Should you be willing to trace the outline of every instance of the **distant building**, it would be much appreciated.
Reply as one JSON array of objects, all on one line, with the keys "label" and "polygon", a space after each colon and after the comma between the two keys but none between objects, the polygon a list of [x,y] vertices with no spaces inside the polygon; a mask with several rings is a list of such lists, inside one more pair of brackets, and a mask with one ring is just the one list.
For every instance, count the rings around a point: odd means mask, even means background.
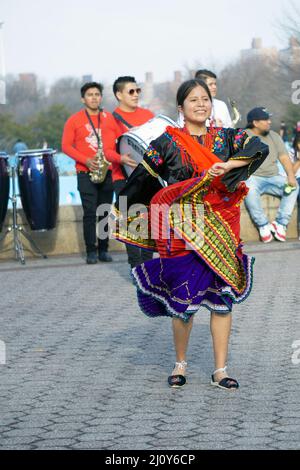
[{"label": "distant building", "polygon": [[19,81],[24,84],[26,88],[29,92],[34,94],[35,93],[37,92],[37,77],[35,74],[31,73],[20,73],[19,76]]},{"label": "distant building", "polygon": [[274,47],[267,48],[263,47],[262,38],[253,38],[251,48],[249,49],[241,50],[241,58],[245,59],[257,57],[270,60],[275,62],[282,61],[292,66],[300,64],[300,44],[296,37],[291,36],[289,40],[289,47],[285,49],[279,50]]},{"label": "distant building", "polygon": [[272,60],[277,60],[278,58],[278,50],[274,47],[269,48],[263,47],[262,40],[261,38],[253,38],[252,42],[251,49],[249,49],[241,50],[241,59],[256,58],[254,57],[261,58],[266,58]]},{"label": "distant building", "polygon": [[144,105],[151,103],[154,97],[154,88],[153,73],[151,72],[146,72],[145,77],[145,81],[143,85],[143,90],[142,101]]},{"label": "distant building", "polygon": [[289,42],[289,47],[286,49],[279,51],[279,59],[284,62],[292,66],[299,66],[300,64],[300,43],[298,39],[293,36],[291,36]]},{"label": "distant building", "polygon": [[86,83],[91,82],[93,81],[93,77],[92,74],[85,74],[87,75],[83,75],[82,78],[82,83]]},{"label": "distant building", "polygon": [[154,83],[154,79],[152,71],[145,74],[145,81],[142,85],[143,93],[142,92],[141,106],[144,106],[150,109],[156,114],[167,114],[174,117],[175,109],[175,98],[177,90],[183,80],[181,71],[175,71],[173,80],[165,82],[158,83]]},{"label": "distant building", "polygon": [[175,71],[174,74],[174,78],[173,82],[170,83],[171,89],[176,93],[179,87],[183,80],[182,77],[182,72],[180,71]]}]

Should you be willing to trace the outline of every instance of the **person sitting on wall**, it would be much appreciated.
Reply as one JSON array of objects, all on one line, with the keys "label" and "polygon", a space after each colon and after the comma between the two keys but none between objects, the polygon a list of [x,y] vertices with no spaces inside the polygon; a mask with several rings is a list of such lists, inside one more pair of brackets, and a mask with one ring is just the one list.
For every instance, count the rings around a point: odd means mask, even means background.
[{"label": "person sitting on wall", "polygon": [[[268,145],[269,149],[269,155],[255,173],[248,179],[246,183],[249,188],[249,192],[245,200],[245,204],[253,221],[257,227],[262,242],[268,243],[275,239],[282,242],[286,242],[286,231],[298,196],[299,188],[295,176],[293,166],[288,154],[285,144],[279,134],[271,130],[271,115],[266,108],[260,107],[256,107],[249,112],[247,116],[247,132],[250,137],[254,136],[258,136],[262,142]],[[280,197],[280,203],[275,220],[270,223],[262,207],[261,198],[262,194],[267,194]],[[286,173],[286,177],[279,174],[279,170],[277,164],[278,159],[282,165]]]}]

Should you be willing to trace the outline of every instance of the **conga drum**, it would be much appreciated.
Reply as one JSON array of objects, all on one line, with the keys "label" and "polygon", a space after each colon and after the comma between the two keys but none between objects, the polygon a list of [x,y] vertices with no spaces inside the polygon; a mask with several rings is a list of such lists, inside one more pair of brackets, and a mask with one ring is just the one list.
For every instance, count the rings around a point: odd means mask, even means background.
[{"label": "conga drum", "polygon": [[22,205],[27,220],[32,230],[43,231],[53,229],[56,225],[59,201],[59,175],[53,158],[55,151],[51,149],[38,149],[36,150],[30,150],[22,151],[17,154],[18,158],[18,166],[17,170],[19,187]]},{"label": "conga drum", "polygon": [[[174,121],[165,115],[160,114],[150,120],[144,124],[138,127],[132,128],[121,136],[118,141],[118,149],[120,154],[125,154],[129,153],[134,160],[139,163],[143,160],[143,156],[151,141],[159,137],[165,130],[167,126],[178,127]],[[134,171],[131,167],[124,165],[124,169],[128,177]]]},{"label": "conga drum", "polygon": [[9,170],[9,166],[8,155],[4,152],[0,152],[0,232],[2,229],[3,224],[7,211],[9,196],[10,181]]}]

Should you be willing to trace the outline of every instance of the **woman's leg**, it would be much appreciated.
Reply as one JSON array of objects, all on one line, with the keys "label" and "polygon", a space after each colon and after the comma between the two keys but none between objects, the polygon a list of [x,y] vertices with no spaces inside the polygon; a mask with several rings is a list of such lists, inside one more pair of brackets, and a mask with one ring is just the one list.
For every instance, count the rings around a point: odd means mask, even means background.
[{"label": "woman's leg", "polygon": [[[186,361],[186,354],[190,335],[193,324],[193,318],[192,316],[187,324],[180,319],[172,319],[173,332],[173,336],[176,355],[176,362]],[[180,373],[182,374],[183,371],[178,371],[176,366],[172,374],[173,375]]]},{"label": "woman's leg", "polygon": [[[215,370],[225,367],[227,361],[228,351],[228,346],[231,328],[232,316],[231,314],[224,315],[213,313],[211,315],[211,320],[210,325],[213,343],[214,356],[215,362]],[[226,372],[221,372],[221,371],[215,374],[215,380],[220,381],[222,378],[227,376]]]}]

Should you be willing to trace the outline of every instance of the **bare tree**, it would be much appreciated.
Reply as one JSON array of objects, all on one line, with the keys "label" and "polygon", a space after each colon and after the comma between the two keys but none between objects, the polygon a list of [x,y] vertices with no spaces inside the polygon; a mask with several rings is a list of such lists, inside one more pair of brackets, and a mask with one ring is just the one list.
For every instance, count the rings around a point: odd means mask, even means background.
[{"label": "bare tree", "polygon": [[12,115],[17,123],[24,123],[35,114],[43,109],[46,105],[46,97],[45,86],[38,79],[28,80],[19,77],[9,76],[6,79],[6,85],[7,103],[4,112]]},{"label": "bare tree", "polygon": [[284,18],[276,22],[277,29],[284,34],[285,38],[289,38],[292,36],[300,41],[300,10],[299,3],[297,6],[295,0],[290,0],[289,5],[285,11]]},{"label": "bare tree", "polygon": [[242,116],[242,120],[239,125],[246,125],[246,116],[250,109],[259,106],[265,106],[272,112],[275,127],[278,127],[280,121],[283,117],[285,113],[287,103],[289,99],[289,90],[286,77],[284,77],[276,60],[257,57],[251,57],[246,59],[242,58],[224,68],[219,77],[220,89],[220,98],[227,102],[229,98],[234,99]]},{"label": "bare tree", "polygon": [[47,100],[49,106],[58,105],[62,105],[66,107],[70,112],[70,114],[75,112],[79,110],[81,106],[80,101],[80,89],[83,84],[81,80],[73,77],[63,77],[58,80],[51,86]]}]

